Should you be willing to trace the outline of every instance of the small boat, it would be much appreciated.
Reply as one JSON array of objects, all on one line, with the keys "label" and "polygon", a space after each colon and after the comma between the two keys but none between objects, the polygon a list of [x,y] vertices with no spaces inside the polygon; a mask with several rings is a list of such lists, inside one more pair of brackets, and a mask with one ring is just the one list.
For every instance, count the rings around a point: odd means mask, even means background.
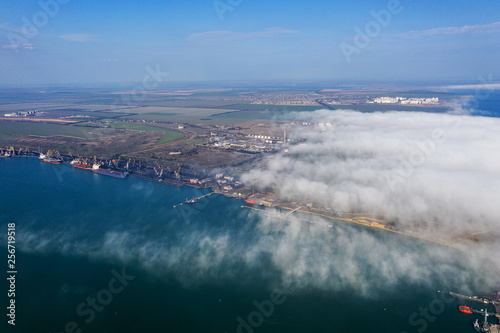
[{"label": "small boat", "polygon": [[469,307],[464,305],[460,305],[459,307],[459,311],[463,313],[470,314],[472,314],[473,313],[472,308]]},{"label": "small boat", "polygon": [[255,202],[252,200],[246,200],[245,202],[248,204],[255,205]]}]

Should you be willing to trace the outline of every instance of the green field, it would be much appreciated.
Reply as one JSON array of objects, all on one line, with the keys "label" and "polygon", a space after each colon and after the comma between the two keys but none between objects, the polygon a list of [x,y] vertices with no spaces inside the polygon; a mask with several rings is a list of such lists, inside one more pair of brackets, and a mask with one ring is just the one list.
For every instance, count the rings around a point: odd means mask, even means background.
[{"label": "green field", "polygon": [[[441,112],[447,109],[446,107],[425,107],[405,105],[392,105],[370,104],[361,104],[359,105],[330,105],[330,108],[335,110],[344,109],[369,112],[374,111],[385,111],[389,110],[402,111],[413,111],[436,112]],[[220,109],[227,109],[225,108],[244,110],[280,111],[282,112],[303,111],[313,111],[322,109],[326,109],[326,107],[321,105],[317,106],[286,105],[274,105],[252,104],[233,104]],[[221,116],[219,113],[217,116]]]},{"label": "green field", "polygon": [[281,105],[259,104],[233,104],[222,107],[220,109],[228,109],[251,110],[257,110],[280,111],[312,111],[325,108],[320,105],[316,106],[302,105]]},{"label": "green field", "polygon": [[173,141],[183,138],[184,135],[181,133],[176,131],[172,131],[166,130],[164,133],[164,134],[158,143],[158,144],[162,144]]},{"label": "green field", "polygon": [[134,130],[141,131],[151,131],[162,132],[164,133],[160,140],[157,144],[163,144],[172,141],[180,139],[185,136],[183,133],[176,131],[168,130],[151,126],[141,124],[121,122],[116,122],[111,124],[110,123],[110,127],[118,129]]},{"label": "green field", "polygon": [[216,108],[229,105],[235,103],[235,101],[230,101],[203,99],[183,99],[161,98],[156,99],[152,99],[147,101],[147,106],[158,107],[170,107],[193,108]]},{"label": "green field", "polygon": [[110,126],[110,127],[118,129],[136,130],[139,131],[164,131],[163,129],[146,125],[133,123],[121,122],[115,122],[108,125]]},{"label": "green field", "polygon": [[29,122],[13,121],[0,121],[0,139],[14,139],[21,136],[33,135],[38,136],[67,136],[79,138],[89,138],[95,136],[92,132],[93,128],[78,127],[80,126],[65,125]]},{"label": "green field", "polygon": [[214,118],[219,119],[223,119],[246,120],[263,119],[267,120],[278,119],[283,120],[287,118],[285,117],[293,111],[264,111],[258,110],[250,111],[240,111],[225,113],[221,113],[213,116]]},{"label": "green field", "polygon": [[[216,120],[212,120],[212,116],[221,112],[236,111],[231,109],[201,108],[177,107],[143,107],[145,108],[132,109],[131,112],[140,113],[125,118],[128,119],[135,120],[158,121],[176,123],[186,123],[197,124],[201,123],[208,124],[214,124]],[[234,123],[235,120],[229,119],[222,120],[218,118],[216,123]]]},{"label": "green field", "polygon": [[168,116],[172,116],[179,115],[179,113],[169,113],[153,112],[149,112],[151,113],[146,113],[143,115],[159,116],[165,117]]}]

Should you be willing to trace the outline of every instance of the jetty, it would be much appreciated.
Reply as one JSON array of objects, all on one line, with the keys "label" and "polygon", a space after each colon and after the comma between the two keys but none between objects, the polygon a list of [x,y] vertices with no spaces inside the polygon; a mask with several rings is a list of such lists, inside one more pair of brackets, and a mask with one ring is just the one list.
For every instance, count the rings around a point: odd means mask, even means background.
[{"label": "jetty", "polygon": [[175,208],[184,204],[193,204],[197,202],[202,199],[214,194],[219,194],[215,192],[211,192],[206,194],[205,194],[201,196],[195,198],[189,199],[186,198],[186,199],[187,200],[182,203],[175,205],[173,205],[173,208]]}]

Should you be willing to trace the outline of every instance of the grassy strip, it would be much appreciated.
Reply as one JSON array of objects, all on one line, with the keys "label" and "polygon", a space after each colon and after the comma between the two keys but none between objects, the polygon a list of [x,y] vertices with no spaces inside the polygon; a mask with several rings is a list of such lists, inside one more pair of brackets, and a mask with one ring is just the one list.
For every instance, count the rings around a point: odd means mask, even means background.
[{"label": "grassy strip", "polygon": [[159,128],[141,124],[122,122],[117,122],[109,124],[110,127],[118,129],[136,130],[141,131],[160,131],[162,132],[166,130]]},{"label": "grassy strip", "polygon": [[184,136],[182,133],[175,131],[170,131],[168,130],[164,132],[164,134],[158,143],[160,145],[165,143],[180,139]]},{"label": "grassy strip", "polygon": [[146,125],[132,123],[119,122],[110,124],[111,128],[124,129],[132,130],[147,131],[151,131],[162,132],[164,133],[160,140],[157,144],[162,144],[182,138],[184,135],[180,132],[169,130],[159,128]]},{"label": "grassy strip", "polygon": [[225,106],[219,108],[222,109],[229,109],[252,110],[258,110],[281,111],[312,111],[325,108],[324,106],[318,105],[319,106],[301,105],[282,105],[260,104],[233,104]]},{"label": "grassy strip", "polygon": [[42,136],[57,136],[55,135],[83,138],[87,138],[91,136],[92,129],[87,129],[87,128],[68,125],[64,125],[32,122],[12,121],[0,121],[0,132],[3,138],[12,138],[18,136],[25,136],[29,135]]}]

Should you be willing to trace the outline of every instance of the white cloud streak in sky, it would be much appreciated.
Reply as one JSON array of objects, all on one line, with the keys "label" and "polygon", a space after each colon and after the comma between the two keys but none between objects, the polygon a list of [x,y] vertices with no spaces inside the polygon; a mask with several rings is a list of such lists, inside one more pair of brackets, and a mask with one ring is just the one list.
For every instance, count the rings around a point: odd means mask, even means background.
[{"label": "white cloud streak in sky", "polygon": [[495,90],[500,90],[500,83],[486,83],[482,84],[472,84],[454,85],[444,86],[440,88],[451,89],[479,89],[492,91]]},{"label": "white cloud streak in sky", "polygon": [[20,43],[22,44],[17,44],[3,45],[3,48],[12,50],[23,49],[30,50],[34,50],[35,48],[33,44],[31,43]]},{"label": "white cloud streak in sky", "polygon": [[467,25],[459,27],[443,27],[417,31],[412,31],[404,33],[398,34],[399,37],[414,38],[431,37],[448,36],[452,35],[471,34],[496,34],[500,33],[500,22],[490,23],[492,24],[480,25]]}]

